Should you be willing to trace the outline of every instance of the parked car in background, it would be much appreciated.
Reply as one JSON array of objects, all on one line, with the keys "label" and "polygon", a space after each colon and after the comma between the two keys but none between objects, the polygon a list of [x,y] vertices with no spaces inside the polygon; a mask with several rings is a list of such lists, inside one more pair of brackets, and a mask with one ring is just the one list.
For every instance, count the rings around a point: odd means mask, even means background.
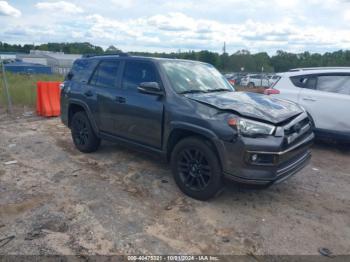
[{"label": "parked car in background", "polygon": [[275,74],[271,75],[267,75],[267,76],[269,83],[269,87],[272,87],[279,79],[281,77]]},{"label": "parked car in background", "polygon": [[249,74],[241,79],[241,83],[239,83],[243,86],[246,86],[250,88],[259,87],[269,87],[270,85],[269,79],[268,77],[264,75],[254,74]]},{"label": "parked car in background", "polygon": [[280,78],[273,88],[265,91],[268,94],[274,94],[276,97],[286,99],[300,104],[307,110],[313,119],[315,127],[315,133],[320,137],[328,137],[335,138],[339,140],[343,140],[350,141],[350,68],[302,68],[290,70],[289,72],[279,74]]},{"label": "parked car in background", "polygon": [[226,79],[233,85],[241,85],[241,79],[246,76],[245,74],[237,73],[235,74],[231,74],[225,75]]},{"label": "parked car in background", "polygon": [[162,159],[170,161],[175,181],[184,193],[196,199],[205,200],[215,196],[224,185],[224,178],[250,184],[268,185],[282,181],[301,170],[310,160],[310,145],[314,137],[310,119],[304,109],[292,102],[271,98],[260,94],[237,92],[212,65],[196,61],[140,57],[124,55],[107,55],[105,56],[94,56],[76,60],[72,69],[61,87],[61,119],[71,130],[73,142],[79,151],[86,153],[96,151],[102,139],[117,141],[155,154]]}]

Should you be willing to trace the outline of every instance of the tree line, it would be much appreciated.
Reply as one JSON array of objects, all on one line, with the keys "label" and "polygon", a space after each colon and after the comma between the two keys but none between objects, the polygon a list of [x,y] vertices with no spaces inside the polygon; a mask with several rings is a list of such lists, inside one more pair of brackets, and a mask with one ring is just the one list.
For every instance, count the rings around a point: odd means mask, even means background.
[{"label": "tree line", "polygon": [[[323,54],[306,52],[300,53],[292,53],[279,50],[275,55],[270,56],[265,52],[261,52],[253,54],[246,50],[240,50],[232,54],[224,53],[220,54],[206,50],[201,51],[171,52],[172,53],[156,52],[129,52],[129,54],[134,55],[172,58],[196,60],[210,63],[223,72],[238,72],[242,70],[249,72],[280,72],[286,71],[293,68],[304,67],[335,66],[350,66],[350,50],[341,50],[333,52],[327,52]],[[69,54],[104,54],[121,52],[122,51],[112,45],[105,50],[101,47],[93,45],[89,43],[51,43],[36,45],[27,44],[23,45],[15,44],[13,45],[0,42],[0,52],[18,52],[29,53],[30,50],[40,50],[58,52],[63,52]]]}]

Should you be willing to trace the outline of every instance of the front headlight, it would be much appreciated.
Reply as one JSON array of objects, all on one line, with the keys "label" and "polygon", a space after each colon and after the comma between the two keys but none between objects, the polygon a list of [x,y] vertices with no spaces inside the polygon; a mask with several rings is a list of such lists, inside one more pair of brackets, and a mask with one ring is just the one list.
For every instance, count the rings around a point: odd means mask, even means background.
[{"label": "front headlight", "polygon": [[241,135],[253,137],[258,136],[262,136],[271,135],[273,134],[275,130],[275,126],[268,124],[243,118],[235,118],[233,121],[232,117],[228,122],[230,126],[236,125],[235,126]]}]

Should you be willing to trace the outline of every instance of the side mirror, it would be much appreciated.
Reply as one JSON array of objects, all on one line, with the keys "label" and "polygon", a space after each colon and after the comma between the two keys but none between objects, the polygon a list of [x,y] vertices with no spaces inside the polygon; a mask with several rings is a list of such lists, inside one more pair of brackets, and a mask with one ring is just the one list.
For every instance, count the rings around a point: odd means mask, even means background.
[{"label": "side mirror", "polygon": [[163,91],[162,90],[157,82],[142,82],[144,83],[140,83],[140,85],[138,87],[138,91],[141,93],[156,95],[163,95]]}]

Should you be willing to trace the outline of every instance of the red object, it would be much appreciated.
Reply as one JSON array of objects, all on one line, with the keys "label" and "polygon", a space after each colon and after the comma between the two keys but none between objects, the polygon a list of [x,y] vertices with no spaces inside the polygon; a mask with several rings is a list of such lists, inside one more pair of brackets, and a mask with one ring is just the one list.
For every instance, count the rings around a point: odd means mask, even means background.
[{"label": "red object", "polygon": [[233,79],[228,81],[233,85],[235,85],[235,80]]},{"label": "red object", "polygon": [[264,90],[264,94],[267,95],[280,94],[280,91],[276,89],[270,88]]},{"label": "red object", "polygon": [[37,82],[37,99],[36,104],[37,114],[41,116],[51,117],[54,116],[59,116],[60,114],[60,89],[59,87],[61,83],[59,82]]},{"label": "red object", "polygon": [[229,118],[228,121],[228,125],[231,126],[236,126],[237,124],[237,119],[235,118]]}]

